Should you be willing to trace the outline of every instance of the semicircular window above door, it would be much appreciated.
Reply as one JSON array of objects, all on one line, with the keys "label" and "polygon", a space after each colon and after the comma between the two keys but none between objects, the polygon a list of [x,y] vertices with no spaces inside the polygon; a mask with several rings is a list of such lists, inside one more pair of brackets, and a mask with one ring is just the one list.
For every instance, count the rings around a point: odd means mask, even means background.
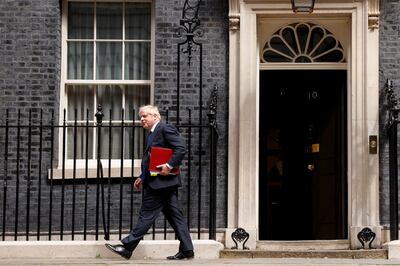
[{"label": "semicircular window above door", "polygon": [[322,62],[337,63],[342,63],[346,62],[343,47],[333,34],[321,26],[310,23],[294,23],[284,27],[275,32],[269,39],[264,46],[261,56],[261,63],[318,63]]}]

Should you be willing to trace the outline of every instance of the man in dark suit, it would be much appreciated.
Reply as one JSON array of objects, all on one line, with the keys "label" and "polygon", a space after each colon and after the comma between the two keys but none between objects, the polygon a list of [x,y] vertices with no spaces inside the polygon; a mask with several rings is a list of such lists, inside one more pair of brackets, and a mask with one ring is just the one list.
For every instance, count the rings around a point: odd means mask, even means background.
[{"label": "man in dark suit", "polygon": [[[136,226],[126,237],[121,240],[122,245],[114,245],[106,244],[107,248],[127,259],[131,257],[133,251],[150,228],[160,213],[162,211],[174,230],[180,242],[178,253],[166,258],[172,260],[189,259],[194,257],[193,246],[188,227],[179,206],[176,194],[177,187],[181,186],[181,180],[179,175],[174,175],[170,174],[171,170],[179,166],[185,154],[185,146],[178,131],[174,126],[160,122],[161,118],[157,107],[149,105],[140,108],[139,113],[142,127],[149,131],[142,161],[142,172],[141,177],[136,179],[134,183],[134,188],[139,189],[142,183],[144,188],[143,201]],[[149,152],[151,146],[169,148],[173,150],[173,154],[168,162],[159,166],[160,172],[158,175],[150,174],[148,170]]]}]

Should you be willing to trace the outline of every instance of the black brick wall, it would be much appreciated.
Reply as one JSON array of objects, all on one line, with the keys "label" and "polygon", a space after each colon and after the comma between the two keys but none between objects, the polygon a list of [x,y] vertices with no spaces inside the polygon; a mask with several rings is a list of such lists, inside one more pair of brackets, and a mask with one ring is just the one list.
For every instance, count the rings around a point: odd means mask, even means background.
[{"label": "black brick wall", "polygon": [[[10,124],[15,125],[18,111],[21,111],[21,124],[28,125],[28,111],[32,111],[33,124],[37,125],[41,108],[46,124],[50,123],[51,113],[55,113],[55,122],[59,123],[59,101],[61,62],[61,12],[58,0],[1,0],[0,5],[0,124],[4,125],[6,109],[10,110]],[[210,94],[215,84],[218,86],[218,106],[217,117],[219,138],[218,142],[217,179],[217,227],[225,227],[226,221],[227,138],[228,104],[228,39],[227,0],[207,0],[202,2],[199,15],[203,36],[197,39],[203,46],[203,114],[202,123],[206,125]],[[51,168],[50,147],[50,130],[43,131],[43,146],[45,150],[40,163],[38,150],[39,140],[39,130],[36,126],[33,131],[30,165],[27,161],[29,152],[27,136],[17,139],[17,129],[9,129],[8,140],[8,155],[7,173],[4,166],[5,128],[0,128],[0,171],[0,202],[3,202],[4,193],[3,188],[7,184],[6,231],[14,231],[16,192],[16,168],[18,163],[20,168],[18,190],[19,195],[18,230],[23,233],[26,227],[27,199],[28,192],[31,197],[29,208],[30,214],[30,230],[35,231],[38,210],[37,199],[40,180],[42,197],[41,218],[41,231],[46,231],[48,227],[50,188],[47,170]],[[171,122],[176,122],[177,43],[183,40],[175,35],[175,29],[178,27],[184,0],[167,1],[157,0],[155,4],[156,25],[155,56],[155,102],[162,110],[169,109]],[[202,155],[201,194],[192,190],[192,199],[191,208],[198,208],[197,198],[201,198],[201,227],[208,227],[208,194],[209,188],[208,175],[209,137],[208,130],[203,131],[201,145],[199,139],[199,131],[192,132],[193,144],[192,156],[193,160],[192,188],[198,182],[199,156]],[[193,124],[199,124],[199,49],[194,54],[191,66],[188,66],[186,55],[182,53],[181,74],[181,123],[188,123],[186,108],[193,108]],[[70,231],[72,220],[72,182],[68,181],[64,188],[64,231]],[[52,231],[60,230],[60,220],[62,188],[59,182],[53,186],[53,210]],[[81,181],[75,188],[77,205],[75,230],[82,230],[82,219],[85,188]],[[121,185],[115,184],[111,186],[112,203],[111,228],[117,228],[119,220],[119,197]],[[88,209],[92,213],[96,207],[96,186],[92,184],[88,189],[89,200]],[[130,185],[125,183],[122,187],[125,214],[129,211]],[[185,196],[188,190],[186,177],[184,177],[184,184],[180,191],[184,212],[188,211]],[[135,214],[140,206],[140,194],[135,191],[133,209]],[[96,217],[92,214],[88,216],[88,229],[93,231]],[[130,215],[124,215],[123,226],[127,228],[130,222]],[[193,211],[191,226],[196,227],[197,213]],[[20,145],[20,162],[16,160],[18,140]],[[21,135],[27,133],[28,128],[23,128]],[[4,215],[0,205],[0,218]],[[42,171],[41,178],[37,177],[40,169]],[[5,226],[0,219],[1,229]],[[186,137],[187,131],[181,133]]]},{"label": "black brick wall", "polygon": [[[228,3],[224,0],[204,0],[200,6],[199,13],[200,24],[199,29],[203,30],[203,35],[194,39],[202,45],[203,53],[202,61],[203,93],[202,98],[203,104],[202,123],[206,125],[210,95],[214,85],[218,85],[218,102],[217,117],[219,140],[218,138],[217,172],[217,226],[225,228],[226,220],[227,154],[227,139],[228,131],[227,127],[228,115],[228,53],[229,49],[228,42]],[[176,118],[177,61],[178,43],[186,41],[184,37],[179,38],[175,33],[175,29],[179,27],[179,20],[182,16],[183,0],[168,1],[158,0],[155,4],[156,15],[155,82],[155,103],[162,109],[170,109],[169,116],[172,121]],[[192,123],[199,123],[200,92],[199,87],[200,64],[199,60],[200,50],[199,46],[194,46],[195,50],[189,66],[187,54],[181,52],[180,77],[180,123],[188,123],[187,107],[192,109]],[[202,184],[202,192],[209,191],[208,181],[205,176],[209,173],[205,172]],[[203,153],[208,143],[209,136],[204,132],[203,137]],[[193,173],[192,180],[197,183],[198,177]],[[208,199],[204,197],[204,204],[208,204]],[[194,136],[198,138],[198,132],[194,132]],[[186,45],[182,45],[182,49],[186,49]],[[208,210],[204,205],[203,211]],[[194,153],[199,155],[198,150]]]},{"label": "black brick wall", "polygon": [[387,106],[385,88],[386,79],[392,79],[394,83],[394,89],[397,95],[400,96],[400,11],[400,2],[397,0],[384,0],[380,2],[380,43],[379,41],[380,49],[380,84],[379,82],[380,90],[380,166],[380,219],[382,225],[389,225],[389,165],[388,140],[385,128],[387,121]]},{"label": "black brick wall", "polygon": [[31,108],[43,108],[45,111],[58,109],[59,95],[60,59],[61,58],[60,37],[60,14],[59,1],[53,0],[39,0],[35,1],[27,0],[2,0],[0,4],[0,82],[1,89],[0,94],[0,109],[4,114],[4,109],[9,108],[14,114],[16,109],[20,109],[26,111]]},{"label": "black brick wall", "polygon": [[[10,123],[15,125],[18,112],[21,112],[21,124],[27,124],[28,112],[32,110],[32,120],[37,123],[41,108],[44,112],[44,117],[48,120],[52,111],[57,116],[59,105],[59,91],[61,47],[61,26],[59,1],[53,0],[5,0],[0,2],[0,123],[4,125],[7,108],[9,112]],[[28,132],[27,128],[21,130],[19,141],[16,129],[9,129],[8,140],[8,172],[5,171],[4,161],[5,131],[2,127],[0,133],[0,142],[1,158],[0,163],[2,184],[8,186],[7,195],[7,212],[6,227],[8,232],[14,220],[14,215],[17,196],[16,191],[17,145],[20,140],[20,159],[18,163],[20,170],[19,181],[19,213],[20,217],[18,230],[25,227],[25,219],[28,189],[27,184],[30,177],[32,186],[30,196],[37,192],[39,162],[37,158],[37,148],[31,148],[31,163],[27,165],[28,153],[28,137],[21,137]],[[43,172],[50,167],[50,157],[48,153],[43,155]],[[30,209],[32,217],[37,217],[34,200],[32,197]],[[31,139],[32,146],[37,144],[37,130],[32,129],[32,134],[36,134],[36,138]],[[42,183],[46,182],[47,176],[42,174]],[[2,190],[0,202],[4,202]],[[48,201],[48,197],[44,196],[43,201]],[[43,147],[48,149],[48,142]],[[28,169],[32,170],[29,178]],[[44,132],[43,137],[49,134]]]}]

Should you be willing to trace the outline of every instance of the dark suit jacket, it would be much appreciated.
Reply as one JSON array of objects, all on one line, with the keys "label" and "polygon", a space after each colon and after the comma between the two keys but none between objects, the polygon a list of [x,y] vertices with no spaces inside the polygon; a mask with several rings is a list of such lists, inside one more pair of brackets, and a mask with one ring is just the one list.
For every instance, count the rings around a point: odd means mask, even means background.
[{"label": "dark suit jacket", "polygon": [[173,150],[172,158],[167,163],[174,168],[178,168],[186,152],[185,145],[177,129],[172,125],[159,122],[156,127],[153,133],[153,139],[151,143],[147,143],[142,160],[142,167],[146,174],[144,182],[145,184],[150,186],[153,189],[158,189],[181,185],[181,180],[179,175],[173,175],[163,176],[159,175],[155,176],[150,176],[148,169],[149,153],[151,146],[169,148]]}]

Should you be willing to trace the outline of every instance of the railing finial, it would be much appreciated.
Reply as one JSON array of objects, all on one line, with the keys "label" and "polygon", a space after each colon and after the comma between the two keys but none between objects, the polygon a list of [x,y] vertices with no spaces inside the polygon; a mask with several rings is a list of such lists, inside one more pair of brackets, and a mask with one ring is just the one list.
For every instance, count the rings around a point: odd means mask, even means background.
[{"label": "railing finial", "polygon": [[180,25],[175,31],[178,37],[185,36],[186,38],[185,42],[182,42],[187,44],[187,48],[180,50],[184,53],[188,54],[188,65],[191,65],[192,54],[194,50],[195,52],[194,45],[197,42],[194,39],[195,36],[199,37],[203,36],[203,31],[197,27],[200,25],[200,21],[198,18],[198,13],[201,2],[201,0],[185,0],[184,6],[182,12],[182,17],[180,20]]},{"label": "railing finial", "polygon": [[104,113],[102,111],[102,106],[99,104],[97,108],[97,111],[95,115],[96,119],[96,123],[99,125],[101,125],[102,124],[102,120],[104,116]]}]

